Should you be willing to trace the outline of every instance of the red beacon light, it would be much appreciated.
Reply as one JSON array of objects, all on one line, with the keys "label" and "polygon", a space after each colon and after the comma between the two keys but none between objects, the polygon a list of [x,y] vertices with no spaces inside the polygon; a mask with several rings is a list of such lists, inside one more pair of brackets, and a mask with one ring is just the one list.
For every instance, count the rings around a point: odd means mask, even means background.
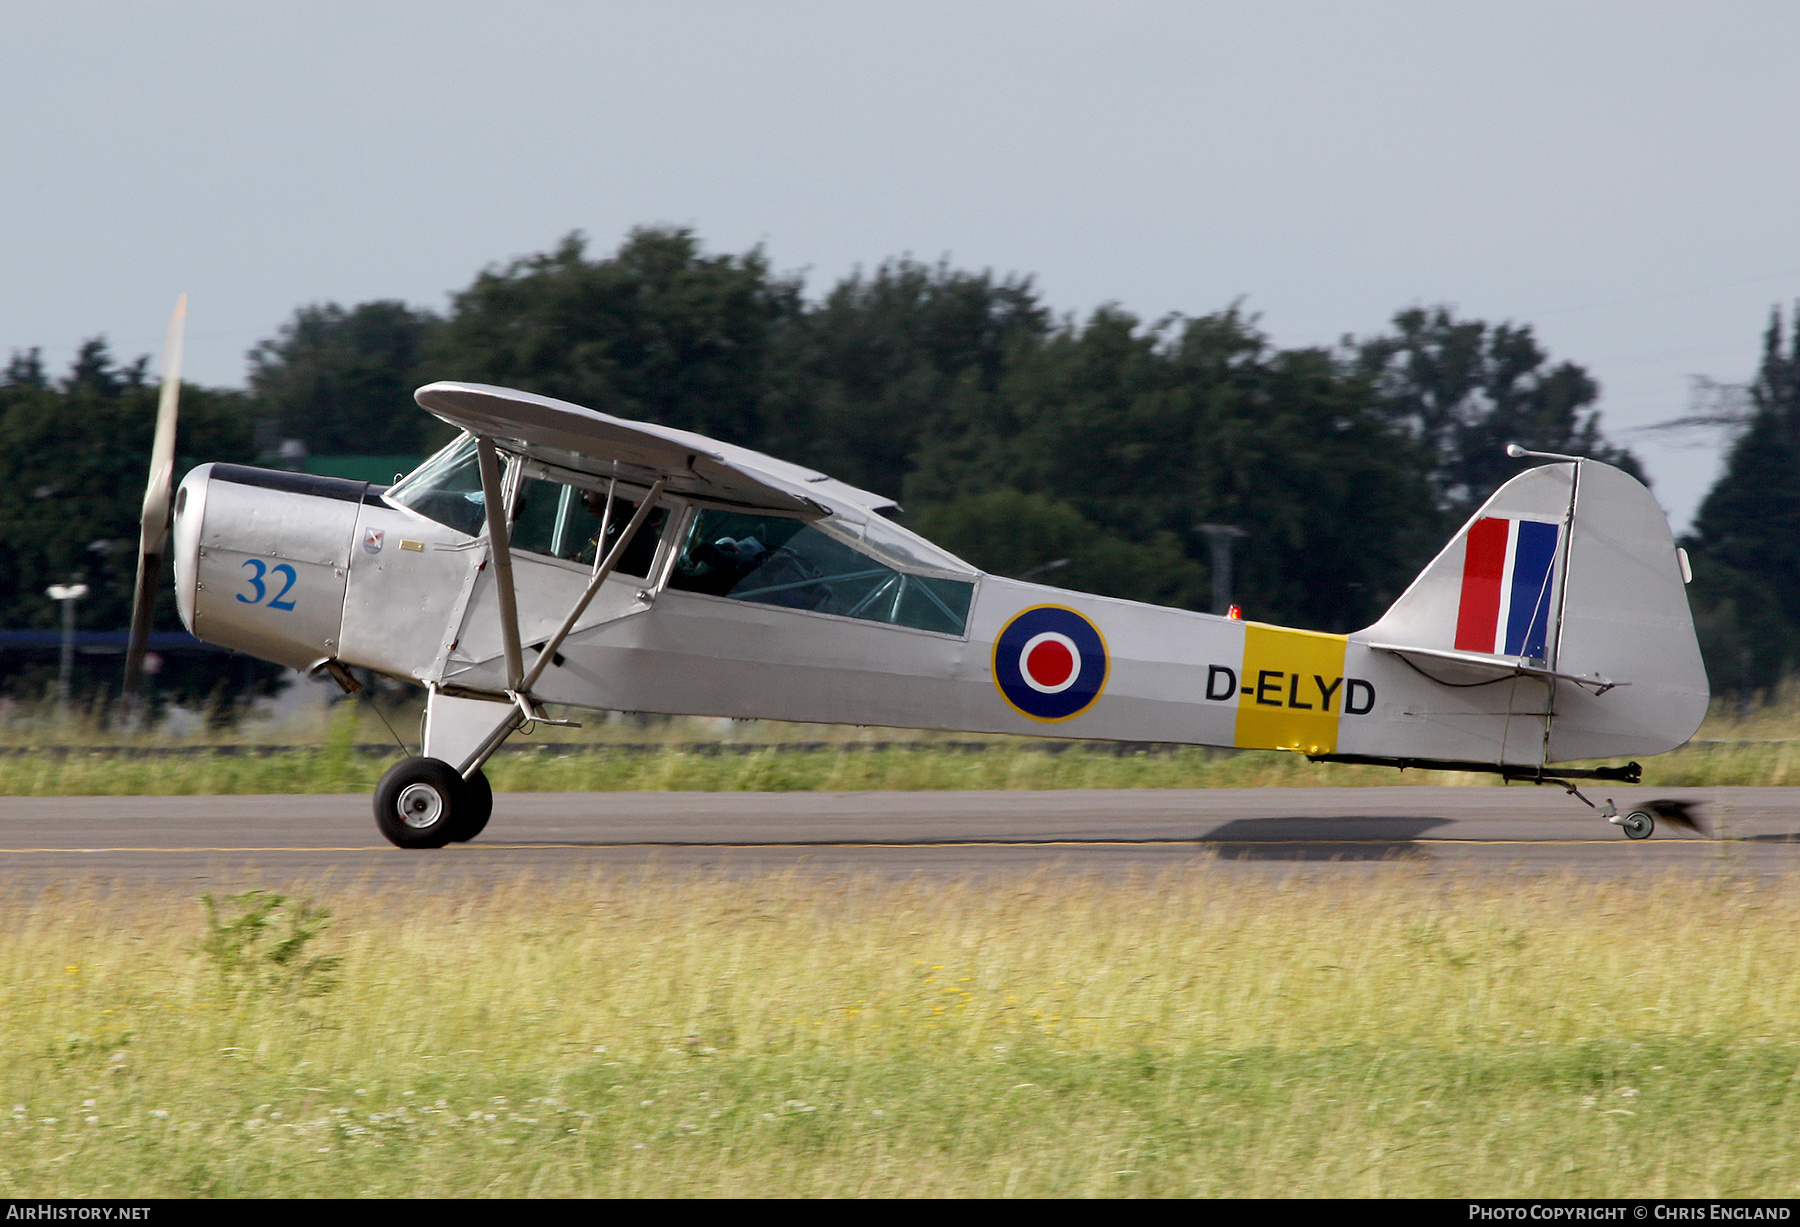
[{"label": "red beacon light", "polygon": [[1243,616],[1241,608],[1235,604],[1230,605],[1226,614],[1226,618],[1230,620],[1242,620]]}]

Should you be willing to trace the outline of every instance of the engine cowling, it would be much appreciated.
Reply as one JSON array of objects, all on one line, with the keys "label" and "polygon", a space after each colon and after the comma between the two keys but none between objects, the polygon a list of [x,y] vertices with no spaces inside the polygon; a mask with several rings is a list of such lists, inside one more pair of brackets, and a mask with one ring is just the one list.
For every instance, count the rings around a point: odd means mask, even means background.
[{"label": "engine cowling", "polygon": [[367,499],[380,503],[368,483],[225,464],[205,464],[188,473],[178,489],[174,508],[173,549],[178,608],[184,625],[198,638],[308,672],[337,655],[349,565],[360,505]]}]

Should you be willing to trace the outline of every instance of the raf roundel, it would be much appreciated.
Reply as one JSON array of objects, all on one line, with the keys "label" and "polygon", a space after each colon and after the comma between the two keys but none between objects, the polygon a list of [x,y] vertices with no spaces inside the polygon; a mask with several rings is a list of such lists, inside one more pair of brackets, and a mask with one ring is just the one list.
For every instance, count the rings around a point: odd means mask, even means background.
[{"label": "raf roundel", "polygon": [[1087,711],[1100,696],[1108,677],[1109,663],[1105,642],[1097,627],[1082,614],[1061,606],[1037,606],[1017,614],[997,636],[993,657],[993,674],[997,688],[1011,707],[1034,720],[1052,722],[1070,719]]}]

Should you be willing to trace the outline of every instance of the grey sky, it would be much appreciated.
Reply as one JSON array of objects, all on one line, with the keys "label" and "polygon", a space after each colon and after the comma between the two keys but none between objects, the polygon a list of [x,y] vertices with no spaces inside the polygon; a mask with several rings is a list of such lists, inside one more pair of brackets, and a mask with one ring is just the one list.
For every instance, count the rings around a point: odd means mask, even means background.
[{"label": "grey sky", "polygon": [[1739,381],[1752,373],[1769,307],[1800,296],[1800,165],[1790,133],[1800,109],[1800,6],[1790,4],[1000,4],[340,4],[10,4],[0,11],[0,202],[0,350],[38,345],[60,367],[81,338],[104,332],[124,356],[155,350],[176,293],[192,293],[188,375],[202,383],[240,384],[246,350],[305,302],[396,297],[435,307],[485,265],[546,248],[574,228],[609,250],[634,223],[689,223],[715,251],[763,244],[778,269],[807,272],[814,292],[848,271],[900,253],[1034,275],[1050,304],[1079,313],[1111,300],[1145,317],[1216,310],[1241,297],[1278,344],[1323,344],[1380,329],[1397,307],[1447,302],[1471,317],[1532,323],[1553,355],[1582,362],[1602,381],[1607,428],[1646,457],[1664,505],[1684,522],[1716,471],[1716,449],[1667,449],[1629,429],[1683,412],[1692,373]]}]

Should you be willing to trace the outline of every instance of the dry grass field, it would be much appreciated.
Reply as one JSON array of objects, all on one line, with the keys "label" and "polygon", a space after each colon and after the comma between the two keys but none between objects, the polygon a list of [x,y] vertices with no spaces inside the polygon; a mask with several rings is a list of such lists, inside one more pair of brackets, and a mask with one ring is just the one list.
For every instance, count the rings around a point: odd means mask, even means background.
[{"label": "dry grass field", "polygon": [[[1202,868],[1150,882],[1051,875],[965,886],[778,876],[742,881],[656,875],[531,882],[484,894],[344,887],[216,900],[91,884],[0,894],[0,1196],[611,1196],[615,1195],[1800,1196],[1800,949],[1800,882],[1474,878],[1451,884],[1399,867],[1345,881],[1324,873],[1276,879]],[[1477,778],[1312,765],[1294,756],[1183,751],[1121,757],[1077,748],[1058,754],[999,738],[985,753],[926,748],[626,752],[606,741],[876,741],[880,733],[677,724],[586,733],[592,753],[503,756],[489,767],[497,790],[1085,788],[1486,782]],[[390,760],[354,753],[380,726],[346,705],[329,724],[264,734],[296,748],[273,754],[119,757],[102,728],[6,723],[0,793],[15,795],[367,791]],[[1646,762],[1646,781],[1676,785],[1800,783],[1800,706],[1716,716],[1693,746]]]},{"label": "dry grass field", "polygon": [[[1311,763],[1299,756],[1275,751],[1228,752],[1198,748],[1120,755],[1074,747],[1055,754],[1027,745],[998,742],[982,754],[926,745],[866,749],[757,747],[743,753],[696,752],[682,747],[644,753],[598,746],[579,754],[505,753],[490,761],[486,771],[496,791],[613,791],[630,790],[781,791],[1261,787],[1392,785],[1489,785],[1493,776]],[[401,751],[380,757],[356,753],[347,743],[288,749],[269,755],[203,753],[131,758],[105,750],[64,747],[12,754],[0,760],[0,796],[295,794],[370,792]],[[1655,786],[1781,785],[1800,782],[1800,741],[1696,744],[1644,761],[1644,783]]]},{"label": "dry grass field", "polygon": [[[1488,776],[1310,763],[1294,754],[1185,748],[1122,754],[1075,745],[1050,754],[1043,739],[681,718],[637,718],[575,713],[588,724],[579,730],[541,726],[529,736],[517,736],[486,770],[497,791],[744,790],[751,791],[1265,787],[1443,784],[1479,786],[1495,782]],[[195,729],[187,738],[171,738],[166,728],[131,737],[87,715],[62,721],[43,707],[13,704],[0,712],[0,795],[192,795],[369,792],[402,751],[383,756],[360,753],[356,747],[394,739],[367,705],[343,703],[327,712],[307,712],[278,725],[250,720],[229,731]],[[1645,784],[1674,787],[1800,784],[1800,688],[1745,711],[1719,700],[1694,742],[1672,753],[1643,759]],[[417,735],[418,711],[403,707],[387,717],[402,737]]]},{"label": "dry grass field", "polygon": [[630,1195],[1781,1196],[1800,1194],[1800,942],[1800,885],[1671,880],[1654,885],[1488,877],[1448,886],[1401,869],[1352,883],[1325,876],[1272,880],[1204,868],[1153,881],[1107,883],[1053,874],[976,887],[776,876],[748,881],[608,876],[466,897],[429,890],[330,890],[307,904],[261,896],[216,901],[71,888],[0,901],[0,1196],[599,1196]]}]

